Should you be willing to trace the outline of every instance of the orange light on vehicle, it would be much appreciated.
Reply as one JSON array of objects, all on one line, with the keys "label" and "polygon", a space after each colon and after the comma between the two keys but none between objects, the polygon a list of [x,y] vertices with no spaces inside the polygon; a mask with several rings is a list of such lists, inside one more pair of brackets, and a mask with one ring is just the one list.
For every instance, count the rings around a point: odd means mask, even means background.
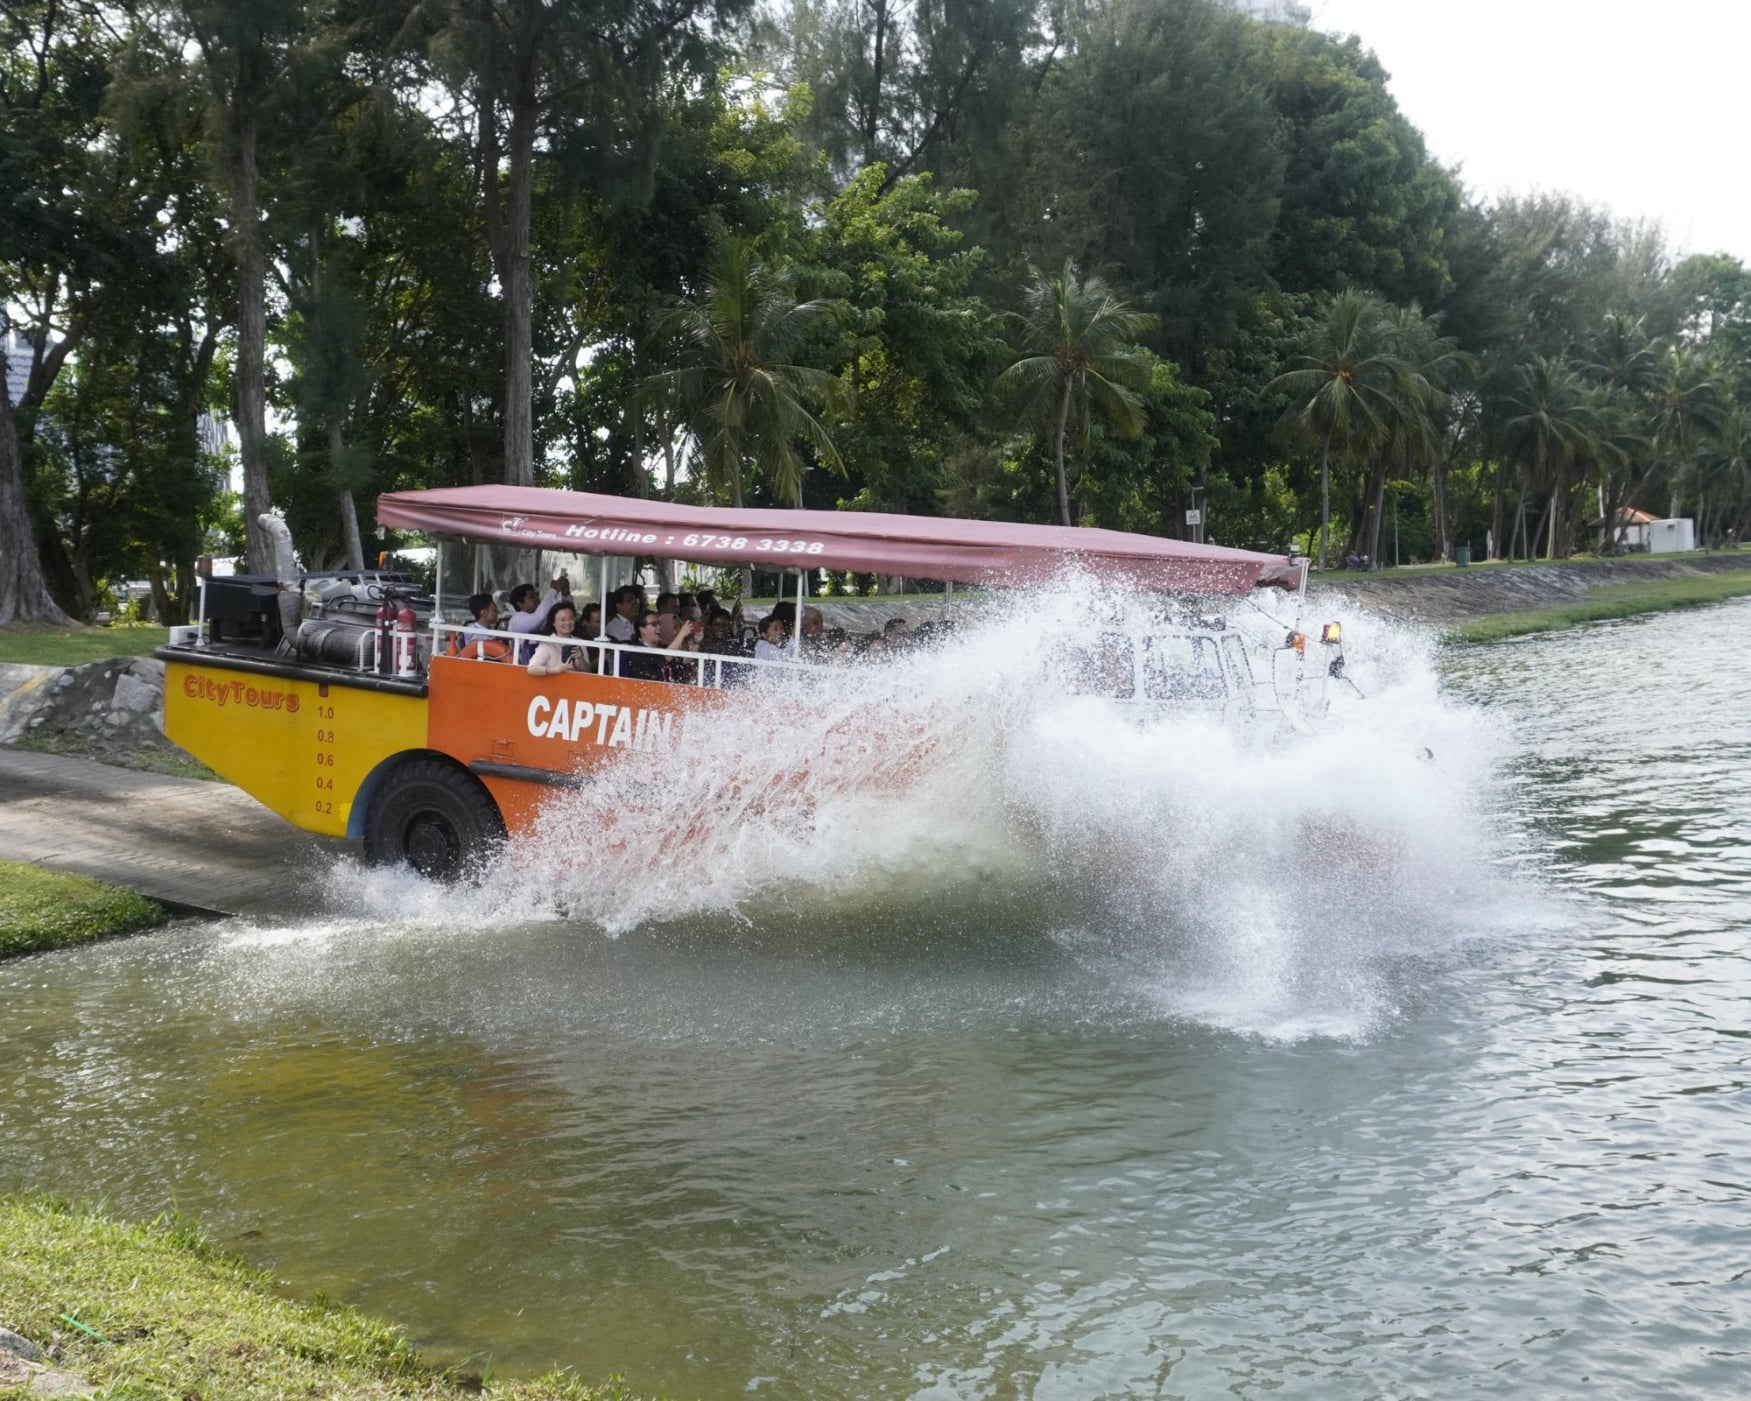
[{"label": "orange light on vehicle", "polygon": [[1333,622],[1324,625],[1322,629],[1321,638],[1322,643],[1326,645],[1338,645],[1341,641],[1341,631],[1340,624]]}]

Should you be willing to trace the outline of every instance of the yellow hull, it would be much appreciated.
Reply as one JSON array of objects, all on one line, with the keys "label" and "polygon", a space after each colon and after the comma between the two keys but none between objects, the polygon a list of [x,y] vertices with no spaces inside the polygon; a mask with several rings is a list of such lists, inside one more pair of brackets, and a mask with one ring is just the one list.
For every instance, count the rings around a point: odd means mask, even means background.
[{"label": "yellow hull", "polygon": [[350,685],[341,680],[291,677],[228,665],[202,665],[167,659],[164,724],[167,737],[298,828],[331,836],[347,837],[365,778],[389,756],[427,747],[427,704],[425,697]]}]

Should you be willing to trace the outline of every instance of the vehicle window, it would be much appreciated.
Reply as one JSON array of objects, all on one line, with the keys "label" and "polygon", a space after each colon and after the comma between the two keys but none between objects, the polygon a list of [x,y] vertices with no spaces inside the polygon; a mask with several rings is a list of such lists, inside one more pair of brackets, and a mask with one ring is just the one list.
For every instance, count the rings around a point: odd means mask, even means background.
[{"label": "vehicle window", "polygon": [[1253,685],[1253,678],[1245,640],[1237,635],[1231,634],[1222,638],[1222,651],[1227,663],[1230,674],[1236,686],[1244,691]]},{"label": "vehicle window", "polygon": [[1221,660],[1213,639],[1202,636],[1162,636],[1147,639],[1144,657],[1144,688],[1148,698],[1177,701],[1221,701],[1228,692],[1221,669]]},{"label": "vehicle window", "polygon": [[1065,678],[1069,690],[1077,694],[1130,700],[1135,692],[1132,641],[1125,633],[1099,633],[1094,643],[1067,653],[1065,660]]}]

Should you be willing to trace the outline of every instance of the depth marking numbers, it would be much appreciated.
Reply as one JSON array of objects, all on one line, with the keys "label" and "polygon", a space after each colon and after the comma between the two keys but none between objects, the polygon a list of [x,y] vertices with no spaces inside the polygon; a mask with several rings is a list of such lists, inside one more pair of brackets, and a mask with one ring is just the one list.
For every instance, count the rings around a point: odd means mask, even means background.
[{"label": "depth marking numbers", "polygon": [[337,763],[333,747],[337,731],[334,725],[336,709],[333,703],[324,701],[313,707],[315,749],[314,754],[316,797],[313,810],[319,815],[332,816],[334,779],[331,773]]}]

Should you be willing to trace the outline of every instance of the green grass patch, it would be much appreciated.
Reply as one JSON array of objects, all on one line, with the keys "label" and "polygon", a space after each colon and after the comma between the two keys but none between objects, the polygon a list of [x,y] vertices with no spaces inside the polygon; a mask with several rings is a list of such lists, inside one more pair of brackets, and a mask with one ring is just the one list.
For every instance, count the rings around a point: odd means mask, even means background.
[{"label": "green grass patch", "polygon": [[168,640],[168,629],[162,626],[144,625],[131,626],[56,628],[33,625],[0,628],[0,663],[71,666],[112,658],[148,655]]},{"label": "green grass patch", "polygon": [[0,861],[0,958],[63,947],[127,933],[159,924],[167,917],[164,910],[154,902],[132,892],[112,887],[88,878],[46,870],[27,864]]},{"label": "green grass patch", "polygon": [[[319,1397],[334,1401],[389,1401],[390,1397],[446,1401],[485,1396],[491,1401],[632,1401],[618,1381],[592,1388],[563,1373],[514,1383],[427,1368],[398,1329],[325,1299],[299,1303],[279,1295],[270,1276],[213,1248],[196,1232],[174,1221],[132,1226],[43,1198],[0,1195],[0,1319],[42,1349],[55,1367],[83,1376],[116,1401],[274,1401],[289,1397]],[[29,1391],[0,1382],[0,1401],[24,1401]]]},{"label": "green grass patch", "polygon": [[1466,642],[1489,642],[1515,636],[1560,630],[1582,624],[1705,605],[1751,594],[1751,571],[1735,571],[1728,573],[1685,576],[1668,579],[1603,586],[1574,601],[1529,611],[1484,616],[1448,630],[1449,637]]}]

